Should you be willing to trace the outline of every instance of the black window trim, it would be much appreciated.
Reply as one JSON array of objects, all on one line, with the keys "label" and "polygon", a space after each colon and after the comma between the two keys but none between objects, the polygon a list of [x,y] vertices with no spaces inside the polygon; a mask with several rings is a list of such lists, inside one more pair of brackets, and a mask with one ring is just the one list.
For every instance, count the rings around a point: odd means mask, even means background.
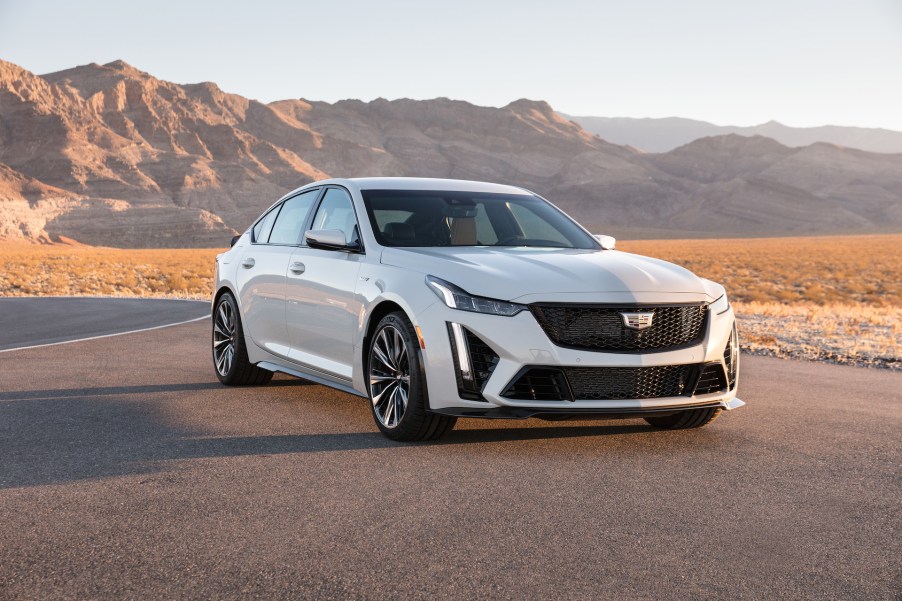
[{"label": "black window trim", "polygon": [[[253,230],[272,213],[276,212],[275,218],[277,219],[278,215],[282,207],[283,201],[279,201],[273,205],[270,209],[263,213],[249,228],[251,244],[254,245],[265,245],[269,242],[263,243],[257,242],[256,237]],[[270,228],[270,234],[272,229]]]},{"label": "black window trim", "polygon": [[[315,187],[305,188],[292,195],[279,200],[275,205],[261,215],[251,226],[251,244],[258,246],[307,247],[304,243],[304,234],[309,228],[315,211],[318,207],[324,191],[325,187]],[[258,242],[254,239],[253,230],[259,222],[266,218],[272,211],[276,211],[280,212],[285,202],[297,197],[315,191],[316,195],[311,205],[311,209],[308,213],[300,233],[300,239],[293,244],[262,242]],[[274,219],[278,220],[278,213]]]}]

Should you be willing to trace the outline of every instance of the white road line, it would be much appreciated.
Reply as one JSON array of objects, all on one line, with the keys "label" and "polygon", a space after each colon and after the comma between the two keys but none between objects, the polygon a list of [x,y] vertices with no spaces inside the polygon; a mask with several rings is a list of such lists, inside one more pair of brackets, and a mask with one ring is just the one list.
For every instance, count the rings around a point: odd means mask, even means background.
[{"label": "white road line", "polygon": [[77,339],[35,345],[6,349],[0,349],[0,353],[10,352],[38,348],[93,340],[149,331],[182,325],[202,320],[208,319],[212,316],[209,314],[200,317],[180,322],[161,325],[152,327],[95,336]]}]

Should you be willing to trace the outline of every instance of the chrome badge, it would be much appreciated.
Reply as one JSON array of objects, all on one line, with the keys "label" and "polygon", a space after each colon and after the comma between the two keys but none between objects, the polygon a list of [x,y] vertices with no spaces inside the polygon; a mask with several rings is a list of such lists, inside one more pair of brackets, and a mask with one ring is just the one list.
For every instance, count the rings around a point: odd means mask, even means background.
[{"label": "chrome badge", "polygon": [[645,313],[621,313],[625,327],[637,330],[642,330],[651,327],[654,315],[654,312],[649,312]]}]

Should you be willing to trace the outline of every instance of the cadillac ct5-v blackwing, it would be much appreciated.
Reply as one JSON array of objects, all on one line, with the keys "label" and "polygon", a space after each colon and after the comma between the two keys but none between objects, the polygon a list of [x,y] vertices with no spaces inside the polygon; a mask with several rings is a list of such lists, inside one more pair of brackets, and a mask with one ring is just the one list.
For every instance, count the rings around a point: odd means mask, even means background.
[{"label": "cadillac ct5-v blackwing", "polygon": [[518,187],[468,181],[404,178],[322,180],[295,190],[274,204],[216,260],[212,342],[213,365],[220,382],[229,385],[265,384],[277,370],[368,398],[377,427],[389,438],[411,441],[437,438],[451,429],[458,417],[542,418],[559,419],[571,416],[640,417],[659,429],[694,428],[712,422],[720,412],[744,405],[736,396],[739,366],[739,349],[733,311],[723,287],[670,263],[614,250],[614,238],[592,235],[545,199]]}]

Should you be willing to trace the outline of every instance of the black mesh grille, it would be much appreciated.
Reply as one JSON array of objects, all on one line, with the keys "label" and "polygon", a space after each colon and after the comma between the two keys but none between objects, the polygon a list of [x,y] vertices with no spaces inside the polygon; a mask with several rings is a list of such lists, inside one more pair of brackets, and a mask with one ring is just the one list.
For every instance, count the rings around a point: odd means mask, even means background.
[{"label": "black mesh grille", "polygon": [[691,365],[678,365],[676,366],[660,366],[633,368],[564,368],[565,373],[570,383],[575,398],[582,400],[606,400],[639,399],[681,396],[690,394],[689,383],[696,367]]},{"label": "black mesh grille", "polygon": [[554,401],[571,400],[569,390],[562,372],[558,369],[530,368],[512,382],[501,395],[512,399],[527,400]]},{"label": "black mesh grille", "polygon": [[707,394],[721,391],[726,388],[726,382],[723,367],[718,363],[707,365],[701,373],[695,388],[695,394]]},{"label": "black mesh grille", "polygon": [[656,366],[633,368],[603,367],[566,367],[559,370],[537,367],[528,369],[512,382],[502,395],[511,399],[534,400],[615,400],[689,396],[691,392],[691,382],[700,369],[699,365],[678,365],[674,366]]},{"label": "black mesh grille", "polygon": [[[708,311],[704,305],[643,307],[606,307],[571,305],[567,306],[534,304],[530,306],[532,312],[550,339],[557,345],[580,349],[619,352],[660,351],[698,343],[704,336]],[[646,329],[638,330],[625,327],[622,313],[653,313],[652,325]]]}]

